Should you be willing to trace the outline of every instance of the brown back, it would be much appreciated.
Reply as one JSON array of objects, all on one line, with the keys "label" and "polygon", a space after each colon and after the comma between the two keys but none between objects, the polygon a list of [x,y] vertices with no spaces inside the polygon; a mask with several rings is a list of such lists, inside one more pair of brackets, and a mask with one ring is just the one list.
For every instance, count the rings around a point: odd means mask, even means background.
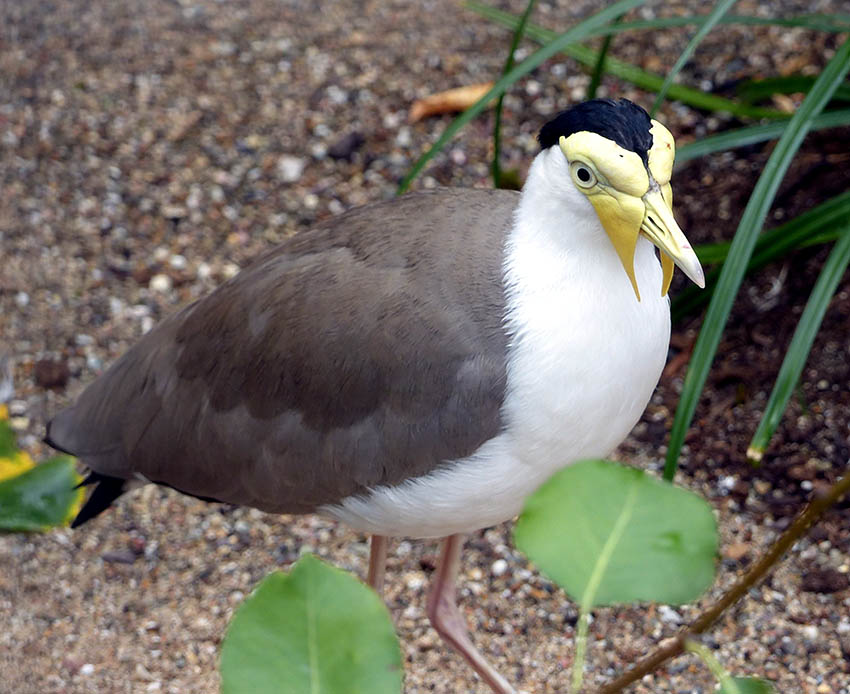
[{"label": "brown back", "polygon": [[449,189],[416,194],[356,209],[296,236],[267,253],[207,297],[183,309],[149,333],[85,391],[76,405],[51,422],[50,437],[100,473],[129,478],[136,472],[189,493],[277,512],[304,512],[378,485],[392,485],[435,469],[442,462],[467,455],[498,432],[505,385],[503,250],[519,195],[503,191]]}]

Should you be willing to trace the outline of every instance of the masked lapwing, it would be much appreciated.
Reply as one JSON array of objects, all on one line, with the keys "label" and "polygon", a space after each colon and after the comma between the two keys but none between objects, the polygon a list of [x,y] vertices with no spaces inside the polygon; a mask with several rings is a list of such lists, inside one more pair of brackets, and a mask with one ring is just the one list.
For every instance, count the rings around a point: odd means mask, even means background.
[{"label": "masked lapwing", "polygon": [[447,189],[416,193],[349,211],[281,243],[204,298],[169,317],[143,337],[48,425],[47,443],[80,458],[92,470],[86,482],[95,485],[74,526],[100,513],[134,482],[160,483],[191,495],[281,514],[320,513],[373,536],[369,582],[381,591],[387,537],[445,538],[427,605],[431,623],[497,693],[515,691],[473,646],[456,605],[454,589],[463,535],[516,516],[526,496],[560,468],[578,459],[606,456],[626,437],[646,407],[666,360],[670,331],[669,286],[675,262],[696,285],[705,284],[698,259],[673,217],[670,182],[675,148],[670,132],[629,100],[592,100],[559,114],[539,131],[540,146],[521,193],[497,190]]}]

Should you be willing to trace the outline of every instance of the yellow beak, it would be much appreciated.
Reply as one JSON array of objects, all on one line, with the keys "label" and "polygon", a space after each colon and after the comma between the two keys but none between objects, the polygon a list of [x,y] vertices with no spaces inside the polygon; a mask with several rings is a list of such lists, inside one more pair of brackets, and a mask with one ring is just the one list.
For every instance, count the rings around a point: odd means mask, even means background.
[{"label": "yellow beak", "polygon": [[642,199],[645,205],[646,211],[640,230],[660,249],[665,274],[662,294],[666,294],[672,274],[671,259],[700,289],[705,287],[704,274],[698,259],[684,234],[676,222],[670,207],[663,197],[659,188],[647,192]]},{"label": "yellow beak", "polygon": [[629,278],[638,301],[640,297],[634,270],[634,256],[638,238],[641,232],[660,249],[663,272],[662,295],[666,295],[671,280],[674,262],[693,281],[702,288],[705,284],[703,271],[697,257],[674,218],[670,207],[663,197],[660,189],[655,185],[640,198],[609,188],[605,193],[589,196]]}]

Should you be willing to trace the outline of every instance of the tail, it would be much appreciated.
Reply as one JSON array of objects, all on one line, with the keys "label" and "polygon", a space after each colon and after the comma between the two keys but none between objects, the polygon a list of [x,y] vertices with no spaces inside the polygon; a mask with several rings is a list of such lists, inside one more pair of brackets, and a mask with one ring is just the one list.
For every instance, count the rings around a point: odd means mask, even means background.
[{"label": "tail", "polygon": [[[96,485],[93,491],[71,524],[71,528],[76,528],[105,510],[126,490],[127,480],[91,471],[87,477],[77,487]],[[47,432],[44,438],[44,442],[59,451],[75,457],[76,453],[56,442],[51,436],[51,427],[55,420],[47,424]]]},{"label": "tail", "polygon": [[71,524],[71,528],[76,528],[105,510],[120,496],[126,491],[127,480],[102,474],[92,471],[77,487],[96,485],[93,491]]}]

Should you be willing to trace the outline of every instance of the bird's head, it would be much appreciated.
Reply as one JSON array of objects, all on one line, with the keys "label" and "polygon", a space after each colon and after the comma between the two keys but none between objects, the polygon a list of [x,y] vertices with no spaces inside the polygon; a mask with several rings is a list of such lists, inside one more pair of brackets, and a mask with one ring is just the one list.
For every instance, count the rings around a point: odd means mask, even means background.
[{"label": "bird's head", "polygon": [[579,104],[560,114],[541,129],[539,139],[542,149],[558,146],[566,160],[572,184],[590,201],[619,257],[639,301],[640,297],[634,270],[634,255],[639,235],[643,234],[659,249],[663,271],[662,293],[666,295],[672,276],[674,262],[697,286],[704,287],[704,275],[697,257],[675,220],[672,211],[672,191],[670,183],[676,147],[671,133],[659,122],[651,119],[642,108],[625,99],[615,100],[596,99]]}]

